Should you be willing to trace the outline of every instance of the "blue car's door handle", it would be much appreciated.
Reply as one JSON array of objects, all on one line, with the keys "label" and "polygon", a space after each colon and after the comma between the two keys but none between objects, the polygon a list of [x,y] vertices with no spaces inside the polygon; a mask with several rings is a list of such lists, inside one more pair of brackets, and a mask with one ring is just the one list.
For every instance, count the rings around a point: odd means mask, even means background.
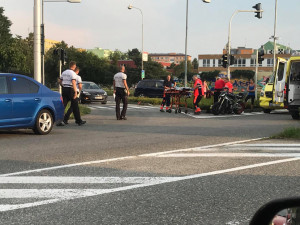
[{"label": "blue car's door handle", "polygon": [[41,99],[39,98],[35,98],[35,101],[41,101]]},{"label": "blue car's door handle", "polygon": [[11,102],[13,100],[11,99],[5,99],[5,102]]}]

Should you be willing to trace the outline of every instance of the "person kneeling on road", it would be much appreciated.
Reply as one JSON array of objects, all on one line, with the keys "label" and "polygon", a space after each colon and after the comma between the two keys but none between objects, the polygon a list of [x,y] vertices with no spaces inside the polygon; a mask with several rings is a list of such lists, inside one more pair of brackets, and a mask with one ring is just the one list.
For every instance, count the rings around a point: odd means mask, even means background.
[{"label": "person kneeling on road", "polygon": [[202,82],[198,76],[199,75],[195,75],[193,76],[194,84],[194,98],[193,102],[195,107],[195,112],[193,113],[198,114],[200,114],[201,110],[199,106],[200,100],[201,102],[202,97],[204,94],[203,86]]}]

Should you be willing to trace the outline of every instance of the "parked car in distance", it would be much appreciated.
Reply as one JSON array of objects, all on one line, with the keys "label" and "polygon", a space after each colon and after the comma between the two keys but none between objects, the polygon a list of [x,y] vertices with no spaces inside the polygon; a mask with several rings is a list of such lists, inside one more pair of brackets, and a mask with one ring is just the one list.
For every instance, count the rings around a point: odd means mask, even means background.
[{"label": "parked car in distance", "polygon": [[139,81],[135,90],[134,95],[136,97],[149,97],[156,98],[154,97],[163,98],[164,88],[163,84],[165,82],[162,80],[150,80],[147,79]]},{"label": "parked car in distance", "polygon": [[83,81],[82,84],[82,90],[80,96],[80,100],[82,104],[86,103],[97,102],[101,102],[102,104],[106,104],[107,102],[107,93],[99,86],[93,82],[87,81]]},{"label": "parked car in distance", "polygon": [[64,112],[64,108],[62,98],[60,94],[49,89],[45,86],[29,77],[21,75],[4,73],[0,73],[0,129],[13,129],[30,128],[37,134],[44,135],[50,133],[55,122],[59,123],[63,120]]}]

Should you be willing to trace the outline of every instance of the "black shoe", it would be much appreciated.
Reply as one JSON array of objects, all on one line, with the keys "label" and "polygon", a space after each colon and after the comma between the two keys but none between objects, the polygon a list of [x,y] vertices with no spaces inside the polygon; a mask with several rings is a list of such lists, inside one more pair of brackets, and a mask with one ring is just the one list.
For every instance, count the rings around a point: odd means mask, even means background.
[{"label": "black shoe", "polygon": [[57,124],[55,125],[57,126],[63,126],[65,125],[61,122]]},{"label": "black shoe", "polygon": [[83,125],[87,122],[85,121],[81,121],[77,123],[79,127],[80,126]]},{"label": "black shoe", "polygon": [[128,119],[124,116],[125,117],[121,117],[121,120],[126,120]]},{"label": "black shoe", "polygon": [[166,112],[162,109],[160,109],[160,112]]},{"label": "black shoe", "polygon": [[68,121],[67,120],[63,120],[63,123],[66,125],[68,125]]}]

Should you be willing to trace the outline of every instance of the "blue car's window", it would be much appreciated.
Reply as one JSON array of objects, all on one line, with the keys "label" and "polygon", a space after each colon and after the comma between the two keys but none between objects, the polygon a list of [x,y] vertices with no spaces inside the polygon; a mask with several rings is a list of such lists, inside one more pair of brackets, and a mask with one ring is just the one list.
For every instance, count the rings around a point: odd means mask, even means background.
[{"label": "blue car's window", "polygon": [[11,80],[12,93],[15,94],[22,94],[33,93],[37,93],[39,89],[39,86],[25,78],[17,77],[13,77]]},{"label": "blue car's window", "polygon": [[0,77],[0,94],[7,94],[8,92],[7,84],[6,77]]}]

